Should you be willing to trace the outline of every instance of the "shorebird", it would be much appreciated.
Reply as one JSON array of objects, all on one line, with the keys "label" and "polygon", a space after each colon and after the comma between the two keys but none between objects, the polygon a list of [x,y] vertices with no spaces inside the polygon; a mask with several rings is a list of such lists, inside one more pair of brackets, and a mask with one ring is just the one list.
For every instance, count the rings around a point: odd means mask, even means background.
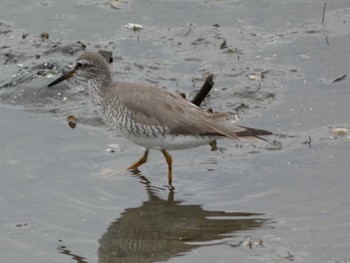
[{"label": "shorebird", "polygon": [[113,82],[109,67],[103,56],[95,52],[86,52],[77,58],[74,69],[66,73],[48,85],[50,87],[76,75],[85,78],[88,82],[89,97],[96,106],[98,111],[108,125],[114,130],[127,139],[146,148],[143,156],[136,162],[126,169],[135,170],[147,161],[150,148],[160,150],[164,156],[168,166],[168,184],[172,187],[172,158],[167,150],[175,150],[195,147],[209,143],[217,139],[227,138],[237,140],[242,137],[249,138],[273,134],[268,131],[240,126],[230,122],[230,114],[225,112],[217,113],[209,113],[188,101],[180,95],[159,87],[127,82]]}]

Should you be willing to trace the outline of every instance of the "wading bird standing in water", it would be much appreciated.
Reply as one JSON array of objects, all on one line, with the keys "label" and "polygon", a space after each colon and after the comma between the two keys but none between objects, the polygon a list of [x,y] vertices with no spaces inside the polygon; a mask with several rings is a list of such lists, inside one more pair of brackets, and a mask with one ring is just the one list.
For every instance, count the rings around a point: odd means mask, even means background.
[{"label": "wading bird standing in water", "polygon": [[85,52],[77,59],[75,68],[48,85],[50,87],[62,81],[77,75],[87,79],[90,99],[97,107],[99,112],[107,124],[124,137],[133,142],[146,148],[142,157],[127,169],[135,170],[147,161],[148,154],[150,149],[160,150],[163,154],[168,165],[168,183],[172,187],[172,158],[167,150],[175,150],[195,147],[209,143],[217,139],[228,138],[237,140],[241,137],[249,138],[273,134],[268,131],[236,125],[228,121],[230,117],[228,113],[208,113],[185,99],[180,95],[158,87],[126,82],[113,82],[109,67],[102,55],[94,52]]}]

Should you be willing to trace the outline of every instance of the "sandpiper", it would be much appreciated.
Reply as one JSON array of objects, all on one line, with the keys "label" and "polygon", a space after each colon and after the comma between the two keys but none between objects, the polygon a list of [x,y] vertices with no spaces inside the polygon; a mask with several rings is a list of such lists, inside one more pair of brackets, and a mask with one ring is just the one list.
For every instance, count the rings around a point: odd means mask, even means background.
[{"label": "sandpiper", "polygon": [[135,170],[147,161],[148,154],[150,149],[160,150],[164,156],[168,166],[168,184],[172,187],[172,157],[166,150],[175,150],[195,147],[209,143],[217,139],[227,138],[236,140],[242,137],[252,137],[273,134],[268,131],[240,126],[233,124],[228,113],[209,113],[188,101],[180,95],[159,87],[126,82],[113,82],[108,64],[101,54],[93,52],[84,52],[76,61],[74,69],[68,72],[48,85],[50,87],[62,81],[77,75],[87,79],[90,99],[95,105],[106,123],[114,130],[127,139],[146,148],[142,157],[127,169]]}]

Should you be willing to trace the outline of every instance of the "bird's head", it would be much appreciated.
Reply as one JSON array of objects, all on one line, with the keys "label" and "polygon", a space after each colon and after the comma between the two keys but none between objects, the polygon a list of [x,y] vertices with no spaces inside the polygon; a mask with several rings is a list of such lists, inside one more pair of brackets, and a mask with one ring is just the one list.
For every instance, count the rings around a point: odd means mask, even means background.
[{"label": "bird's head", "polygon": [[89,81],[96,83],[103,82],[107,82],[111,81],[111,78],[108,64],[107,63],[103,56],[98,53],[94,52],[85,52],[76,60],[76,64],[73,70],[67,72],[60,77],[49,84],[48,87],[53,86],[61,82],[74,76],[81,77]]}]

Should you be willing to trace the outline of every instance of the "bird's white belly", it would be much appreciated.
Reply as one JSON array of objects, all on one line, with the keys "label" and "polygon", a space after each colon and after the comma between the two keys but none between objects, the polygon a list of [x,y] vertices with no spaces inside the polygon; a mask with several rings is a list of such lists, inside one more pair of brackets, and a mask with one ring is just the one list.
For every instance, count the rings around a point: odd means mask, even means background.
[{"label": "bird's white belly", "polygon": [[163,149],[168,150],[175,150],[191,148],[196,147],[207,144],[215,139],[214,137],[196,136],[188,136],[180,135],[174,136],[170,135],[166,135],[163,137],[148,137],[144,136],[138,137],[127,137],[127,139],[133,142],[146,148],[159,150]]}]

